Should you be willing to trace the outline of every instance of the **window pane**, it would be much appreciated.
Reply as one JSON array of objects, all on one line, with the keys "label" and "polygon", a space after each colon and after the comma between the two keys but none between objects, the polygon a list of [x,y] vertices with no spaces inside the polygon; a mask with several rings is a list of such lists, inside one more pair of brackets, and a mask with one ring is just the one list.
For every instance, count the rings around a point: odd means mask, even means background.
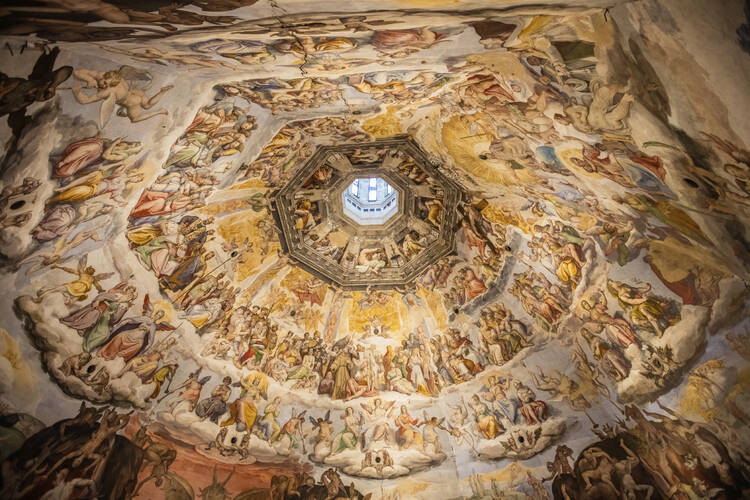
[{"label": "window pane", "polygon": [[370,188],[376,187],[377,178],[370,178],[369,180],[369,184]]},{"label": "window pane", "polygon": [[371,189],[369,192],[368,199],[370,201],[375,201],[377,197],[377,192],[375,189]]}]

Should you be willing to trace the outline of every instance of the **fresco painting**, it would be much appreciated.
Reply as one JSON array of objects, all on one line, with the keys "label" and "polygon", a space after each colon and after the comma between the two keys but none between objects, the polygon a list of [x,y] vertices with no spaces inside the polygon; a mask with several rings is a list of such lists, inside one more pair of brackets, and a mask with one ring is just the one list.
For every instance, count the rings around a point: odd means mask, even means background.
[{"label": "fresco painting", "polygon": [[[748,275],[749,123],[743,111],[747,93],[747,6],[655,1],[363,2],[347,6],[292,0],[230,0],[219,2],[13,2],[2,8],[0,94],[2,152],[0,203],[0,318],[0,494],[1,498],[331,499],[729,499],[750,496]],[[705,31],[712,22],[726,37]]]}]

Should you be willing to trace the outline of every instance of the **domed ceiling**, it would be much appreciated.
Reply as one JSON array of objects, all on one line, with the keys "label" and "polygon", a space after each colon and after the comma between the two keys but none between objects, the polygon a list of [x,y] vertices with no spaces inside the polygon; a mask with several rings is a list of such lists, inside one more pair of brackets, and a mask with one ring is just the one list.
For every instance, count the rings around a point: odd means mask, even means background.
[{"label": "domed ceiling", "polygon": [[741,498],[750,493],[748,458],[750,327],[748,322],[750,131],[746,110],[749,36],[740,1],[712,7],[694,0],[623,2],[577,1],[503,2],[420,0],[342,3],[294,0],[229,0],[217,2],[13,2],[1,8],[0,110],[4,148],[0,202],[1,370],[2,498],[402,499],[423,498],[645,499]]}]

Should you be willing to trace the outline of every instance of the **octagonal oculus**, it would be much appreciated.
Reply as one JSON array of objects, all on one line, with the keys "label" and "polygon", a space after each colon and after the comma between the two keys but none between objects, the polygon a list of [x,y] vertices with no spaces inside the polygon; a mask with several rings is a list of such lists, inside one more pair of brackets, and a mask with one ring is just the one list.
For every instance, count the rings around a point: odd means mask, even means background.
[{"label": "octagonal oculus", "polygon": [[398,191],[380,177],[356,178],[341,194],[342,199],[343,213],[360,225],[374,225],[383,224],[397,214],[399,209],[398,198]]}]

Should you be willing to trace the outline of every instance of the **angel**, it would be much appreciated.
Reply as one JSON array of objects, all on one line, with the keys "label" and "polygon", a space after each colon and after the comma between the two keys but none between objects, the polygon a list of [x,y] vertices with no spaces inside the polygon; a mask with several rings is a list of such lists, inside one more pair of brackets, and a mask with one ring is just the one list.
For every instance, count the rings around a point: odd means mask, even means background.
[{"label": "angel", "polygon": [[586,325],[595,333],[600,333],[603,329],[610,342],[626,349],[632,344],[637,344],[636,335],[633,329],[628,321],[620,317],[615,317],[608,312],[608,305],[606,295],[601,292],[597,292],[588,299],[582,299],[580,305],[587,312],[589,321]]},{"label": "angel", "polygon": [[560,400],[564,399],[573,410],[578,411],[583,411],[591,406],[583,394],[579,384],[558,370],[553,370],[558,376],[548,375],[543,372],[540,366],[537,366],[538,375],[531,372],[533,382],[537,389],[549,392],[554,399],[552,400]]},{"label": "angel", "polygon": [[390,300],[389,294],[384,291],[372,289],[372,287],[368,287],[365,292],[363,298],[356,301],[359,311],[365,311],[365,310],[375,306],[385,306]]},{"label": "angel", "polygon": [[575,342],[576,347],[571,356],[571,360],[575,365],[579,375],[589,380],[597,389],[601,394],[608,398],[610,397],[610,391],[606,384],[601,381],[600,377],[602,374],[598,366],[590,362],[585,352],[577,339]]},{"label": "angel", "polygon": [[439,442],[439,437],[436,430],[438,429],[449,432],[449,429],[442,426],[445,420],[445,416],[439,420],[434,416],[430,417],[423,411],[423,420],[417,424],[417,427],[424,426],[423,433],[423,449],[426,450],[427,446],[432,445],[433,453],[438,454],[442,451]]},{"label": "angel", "polygon": [[56,194],[47,200],[47,205],[63,204],[76,204],[85,202],[95,197],[103,199],[108,195],[111,200],[121,206],[125,205],[126,201],[122,196],[131,188],[144,180],[144,173],[137,169],[129,171],[130,161],[119,164],[106,165],[99,169],[91,172],[69,183],[54,190]]},{"label": "angel", "polygon": [[76,100],[81,104],[88,104],[101,101],[100,116],[100,126],[104,128],[116,106],[120,106],[117,111],[117,116],[127,116],[132,123],[143,121],[158,115],[167,115],[168,111],[163,108],[147,112],[159,102],[165,93],[171,89],[173,85],[164,86],[149,99],[144,90],[148,88],[152,81],[152,75],[146,71],[140,71],[130,66],[122,66],[117,70],[112,70],[104,72],[82,69],[73,71],[73,77],[85,83],[85,89],[97,89],[94,94],[85,94],[82,87],[75,87],[71,89]]},{"label": "angel", "polygon": [[293,407],[291,416],[282,427],[279,440],[288,435],[290,442],[290,448],[297,448],[297,437],[298,435],[302,444],[303,453],[306,453],[305,444],[304,440],[305,436],[302,429],[303,420],[307,410],[304,410],[300,413],[298,415]]},{"label": "angel", "polygon": [[359,445],[358,437],[360,428],[364,422],[364,418],[361,414],[355,415],[353,407],[348,406],[340,417],[344,422],[344,427],[334,438],[331,449],[331,454],[336,454],[349,449],[357,449]]},{"label": "angel", "polygon": [[366,417],[372,425],[363,433],[362,437],[363,449],[367,445],[377,442],[382,441],[388,444],[393,444],[394,440],[394,432],[390,427],[388,421],[394,408],[395,400],[384,404],[380,398],[375,398],[372,402],[367,404],[361,403],[360,405],[364,411],[362,415]]},{"label": "angel", "polygon": [[154,309],[150,302],[150,298],[147,293],[142,304],[142,316],[125,318],[113,326],[109,337],[99,350],[98,355],[108,360],[112,360],[118,357],[122,358],[126,363],[135,357],[141,354],[153,344],[156,331],[172,331],[178,328],[166,322],[160,321],[167,315],[164,309]]},{"label": "angel", "polygon": [[40,252],[25,258],[18,263],[19,267],[25,264],[33,262],[33,265],[28,268],[25,274],[29,275],[47,266],[51,266],[65,262],[74,257],[71,255],[65,256],[69,251],[78,246],[88,239],[95,241],[101,241],[97,229],[90,229],[92,230],[82,231],[73,236],[69,241],[64,238],[58,239],[54,246],[54,250],[49,252]]},{"label": "angel", "polygon": [[469,424],[467,421],[469,415],[462,398],[462,404],[458,405],[447,405],[453,410],[449,422],[446,423],[447,430],[459,445],[463,441],[467,444],[476,452],[475,443],[472,435],[468,430]]},{"label": "angel", "polygon": [[49,294],[58,292],[62,294],[66,305],[76,302],[87,300],[89,292],[94,286],[101,294],[104,290],[100,283],[115,274],[113,273],[102,273],[96,274],[95,267],[87,265],[87,254],[80,258],[76,269],[61,266],[54,264],[50,267],[64,271],[77,277],[73,281],[60,285],[48,287],[43,287],[37,291],[37,297],[32,300],[37,303],[41,303],[43,297]]},{"label": "angel", "polygon": [[652,286],[648,283],[633,286],[626,283],[608,279],[607,288],[611,295],[617,298],[619,304],[622,309],[630,312],[630,319],[636,327],[652,330],[658,337],[662,336],[666,328],[679,320],[679,313],[675,313],[669,302],[650,293]]},{"label": "angel", "polygon": [[311,432],[316,432],[314,439],[314,456],[326,456],[330,453],[333,434],[332,422],[330,419],[330,409],[328,409],[324,417],[315,418],[311,416],[308,417],[312,427]]}]

